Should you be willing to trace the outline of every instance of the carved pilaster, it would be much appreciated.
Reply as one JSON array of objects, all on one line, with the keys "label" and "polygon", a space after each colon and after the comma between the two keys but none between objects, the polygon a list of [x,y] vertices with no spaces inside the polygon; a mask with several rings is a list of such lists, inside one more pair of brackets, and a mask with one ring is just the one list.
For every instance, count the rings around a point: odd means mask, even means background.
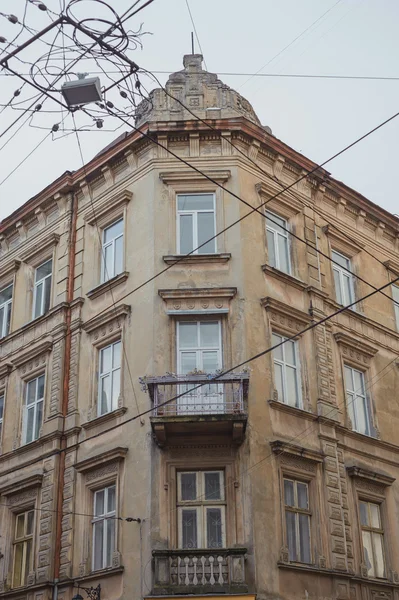
[{"label": "carved pilaster", "polygon": [[64,340],[59,340],[53,344],[52,363],[52,375],[50,396],[49,417],[56,416],[60,411],[60,405],[63,374],[63,360]]},{"label": "carved pilaster", "polygon": [[80,331],[74,332],[71,337],[71,344],[70,367],[68,391],[68,413],[73,412],[77,407],[78,379],[79,350],[80,346]]}]

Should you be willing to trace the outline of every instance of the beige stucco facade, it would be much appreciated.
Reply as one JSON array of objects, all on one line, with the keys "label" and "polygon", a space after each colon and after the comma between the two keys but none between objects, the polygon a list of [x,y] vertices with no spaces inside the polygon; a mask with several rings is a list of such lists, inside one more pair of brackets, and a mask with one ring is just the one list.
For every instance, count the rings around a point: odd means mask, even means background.
[{"label": "beige stucco facade", "polygon": [[[160,89],[153,94],[152,105],[141,105],[138,123],[143,133],[134,131],[93,159],[83,170],[65,174],[1,224],[0,290],[13,283],[10,330],[0,343],[0,391],[5,397],[0,460],[0,598],[71,600],[78,588],[101,585],[102,600],[187,596],[251,598],[395,600],[399,599],[399,564],[398,371],[399,335],[391,286],[297,337],[296,352],[297,404],[277,391],[276,351],[242,364],[272,345],[274,336],[290,337],[340,309],[331,258],[333,250],[350,260],[354,299],[380,288],[399,277],[398,220],[320,169],[274,199],[270,199],[316,166],[272,135],[269,128],[262,127],[248,102],[211,75],[200,70],[200,56],[185,57],[185,70],[171,76],[166,91],[205,121],[200,121]],[[178,400],[169,401],[187,389],[182,384],[203,385],[207,376],[200,371],[179,379],[179,323],[219,323],[219,366],[230,371],[208,390],[208,404],[184,412]],[[213,194],[217,237],[214,252],[180,257],[177,195]],[[309,506],[303,512],[310,531],[308,560],[293,560],[285,517],[284,479],[306,485]],[[115,488],[115,515],[110,564],[94,569],[93,534],[96,493]],[[185,508],[207,516],[209,507],[220,511],[222,539],[214,549],[183,549],[182,515]],[[267,209],[287,222],[290,271],[274,267],[265,219],[256,212],[240,221],[251,210],[237,196],[256,208],[267,201]],[[381,519],[378,533],[383,555],[384,576],[373,577],[363,548],[359,504],[377,506]],[[99,414],[100,352],[120,341],[120,390],[109,410]],[[104,230],[123,218],[123,267],[108,281],[101,284]],[[219,473],[220,495],[207,505],[204,490],[197,502],[183,504],[181,473],[195,473],[198,490],[203,472]],[[36,440],[26,443],[27,383],[44,374],[43,418]],[[353,420],[344,375],[346,366],[363,376],[367,435]],[[36,267],[52,259],[50,308],[32,321]],[[25,579],[14,582],[17,541],[30,547]],[[16,539],[18,515],[34,512],[32,529]],[[209,535],[208,522],[197,520],[197,537]],[[168,153],[167,149],[194,166],[201,174]]]}]

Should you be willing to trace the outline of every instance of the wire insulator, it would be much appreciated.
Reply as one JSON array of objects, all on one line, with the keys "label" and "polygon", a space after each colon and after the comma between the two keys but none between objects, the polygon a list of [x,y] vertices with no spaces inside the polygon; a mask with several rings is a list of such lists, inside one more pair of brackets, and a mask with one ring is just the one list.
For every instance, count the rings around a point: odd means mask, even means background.
[{"label": "wire insulator", "polygon": [[47,11],[47,9],[46,5],[42,4],[44,3],[40,3],[37,5],[39,9],[43,11]]},{"label": "wire insulator", "polygon": [[16,24],[18,23],[18,19],[16,15],[11,14],[7,17],[8,19],[11,23]]},{"label": "wire insulator", "polygon": [[52,127],[52,132],[57,132],[59,129],[59,124],[54,124]]},{"label": "wire insulator", "polygon": [[42,107],[42,104],[38,104],[35,106],[35,110],[37,111],[40,111]]},{"label": "wire insulator", "polygon": [[125,91],[121,90],[119,92],[121,97],[123,98],[127,98],[127,93]]},{"label": "wire insulator", "polygon": [[0,37],[0,43],[6,43],[7,41],[7,39],[5,37],[1,36]]},{"label": "wire insulator", "polygon": [[96,127],[99,129],[103,128],[104,121],[101,119],[97,119],[96,122]]},{"label": "wire insulator", "polygon": [[106,104],[109,108],[114,108],[114,104],[110,101],[107,101]]},{"label": "wire insulator", "polygon": [[18,90],[15,90],[13,96],[14,94],[14,98],[15,97],[19,96],[21,92],[20,89],[16,89]]}]

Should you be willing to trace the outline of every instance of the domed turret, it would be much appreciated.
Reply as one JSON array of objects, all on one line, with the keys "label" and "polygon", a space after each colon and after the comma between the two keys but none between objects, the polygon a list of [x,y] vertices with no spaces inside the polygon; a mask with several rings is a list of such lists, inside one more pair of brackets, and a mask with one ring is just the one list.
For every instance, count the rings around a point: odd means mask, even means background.
[{"label": "domed turret", "polygon": [[143,100],[139,105],[136,112],[136,127],[148,121],[172,121],[189,120],[195,118],[184,106],[188,107],[195,115],[203,119],[233,118],[239,116],[243,116],[257,125],[261,124],[250,103],[237,92],[222,82],[217,76],[202,69],[203,56],[199,54],[184,55],[183,61],[184,69],[171,74],[165,86],[167,93],[158,88],[151,92],[149,100]]}]

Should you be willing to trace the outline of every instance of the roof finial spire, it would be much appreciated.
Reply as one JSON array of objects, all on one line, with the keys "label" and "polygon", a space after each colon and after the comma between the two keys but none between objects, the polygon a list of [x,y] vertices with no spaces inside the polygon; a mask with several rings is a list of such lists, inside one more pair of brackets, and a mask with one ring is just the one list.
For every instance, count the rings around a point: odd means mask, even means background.
[{"label": "roof finial spire", "polygon": [[192,52],[193,56],[195,54],[194,45],[194,34],[195,33],[191,32],[191,40]]}]

